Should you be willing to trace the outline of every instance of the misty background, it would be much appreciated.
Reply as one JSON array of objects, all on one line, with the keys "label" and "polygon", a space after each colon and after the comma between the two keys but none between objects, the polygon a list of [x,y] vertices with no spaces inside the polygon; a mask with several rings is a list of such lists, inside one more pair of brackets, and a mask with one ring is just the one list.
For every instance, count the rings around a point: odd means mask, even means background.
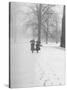
[{"label": "misty background", "polygon": [[[34,12],[37,10],[36,5],[37,5],[39,4],[34,4],[18,3],[13,3],[15,2],[11,3],[11,37],[14,41],[15,42],[16,42],[18,38],[24,38],[22,37],[26,38],[30,39],[30,40],[34,38],[36,40],[37,40],[38,34],[38,23],[37,14],[36,16],[37,12]],[[42,13],[47,10],[46,14],[47,12],[47,14],[44,15],[42,20],[41,20],[43,25],[41,25],[41,40],[45,42],[46,42],[46,37],[48,37],[48,43],[49,42],[60,42],[62,30],[62,24],[63,10],[63,6],[61,5],[47,5],[43,4],[42,6],[44,9],[45,10],[40,13]],[[46,31],[47,32],[48,32],[48,36],[47,35]],[[52,13],[54,14],[49,14]],[[48,21],[48,26],[47,24]],[[48,31],[47,30],[48,27]]]}]

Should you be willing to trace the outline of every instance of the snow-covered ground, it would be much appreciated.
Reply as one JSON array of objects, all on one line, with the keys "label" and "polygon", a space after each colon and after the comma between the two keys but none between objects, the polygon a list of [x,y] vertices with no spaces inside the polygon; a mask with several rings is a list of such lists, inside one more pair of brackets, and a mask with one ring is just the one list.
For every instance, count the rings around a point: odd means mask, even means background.
[{"label": "snow-covered ground", "polygon": [[54,47],[49,45],[45,45],[43,44],[42,48],[41,46],[41,51],[38,53],[34,52],[33,55],[30,49],[30,43],[29,41],[31,40],[25,39],[20,39],[16,41],[18,42],[14,43],[11,39],[11,87],[28,87],[41,86],[56,85],[64,85],[65,81],[65,50],[61,48],[54,46]]},{"label": "snow-covered ground", "polygon": [[42,45],[45,46],[50,46],[55,47],[53,46],[58,47],[60,46],[60,42],[56,43],[57,42],[51,43],[49,41],[47,45],[45,42],[42,42]]}]

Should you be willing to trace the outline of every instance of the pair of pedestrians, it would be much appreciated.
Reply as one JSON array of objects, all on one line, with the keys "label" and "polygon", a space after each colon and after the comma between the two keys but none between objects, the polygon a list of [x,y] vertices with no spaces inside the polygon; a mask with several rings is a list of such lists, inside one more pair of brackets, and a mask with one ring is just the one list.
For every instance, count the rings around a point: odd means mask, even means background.
[{"label": "pair of pedestrians", "polygon": [[32,53],[35,51],[37,51],[37,54],[40,49],[41,43],[40,41],[31,40],[30,43],[31,41],[31,49]]}]

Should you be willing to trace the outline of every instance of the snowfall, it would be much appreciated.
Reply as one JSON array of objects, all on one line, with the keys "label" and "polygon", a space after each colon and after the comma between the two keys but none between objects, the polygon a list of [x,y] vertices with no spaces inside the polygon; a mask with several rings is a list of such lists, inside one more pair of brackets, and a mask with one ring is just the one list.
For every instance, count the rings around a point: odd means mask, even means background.
[{"label": "snowfall", "polygon": [[11,82],[11,87],[13,88],[17,87],[15,88],[24,87],[37,87],[46,86],[50,86],[65,85],[65,49],[58,46],[60,45],[58,44],[53,43],[55,44],[46,44],[42,42],[42,46],[40,51],[38,54],[35,50],[33,54],[30,49],[31,48],[30,45],[30,40],[26,39],[20,39],[18,40],[14,43],[14,42],[15,41],[11,40],[10,50],[11,54],[10,52],[11,55],[10,62],[11,76],[10,74],[11,80],[10,78]]}]

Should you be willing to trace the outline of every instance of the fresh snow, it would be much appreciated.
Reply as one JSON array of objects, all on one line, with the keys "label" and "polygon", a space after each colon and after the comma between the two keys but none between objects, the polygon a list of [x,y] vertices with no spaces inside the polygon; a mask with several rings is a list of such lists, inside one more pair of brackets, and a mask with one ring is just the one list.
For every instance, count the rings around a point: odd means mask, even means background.
[{"label": "fresh snow", "polygon": [[38,54],[36,51],[33,53],[31,52],[30,47],[30,40],[28,39],[18,39],[15,43],[12,39],[11,42],[11,61],[10,59],[11,65],[10,64],[11,68],[11,87],[30,87],[35,86],[33,87],[38,86],[46,86],[51,85],[49,86],[56,85],[64,85],[65,83],[65,51],[64,49],[59,47],[59,44],[47,44],[47,45],[43,43],[42,42],[43,47],[42,45],[40,52]]}]

